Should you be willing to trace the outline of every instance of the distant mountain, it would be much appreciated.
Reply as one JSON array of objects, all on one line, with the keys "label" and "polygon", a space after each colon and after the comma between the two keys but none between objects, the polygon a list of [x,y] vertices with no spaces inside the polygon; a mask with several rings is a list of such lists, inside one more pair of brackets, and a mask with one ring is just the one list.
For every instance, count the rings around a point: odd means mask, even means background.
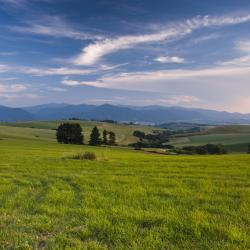
[{"label": "distant mountain", "polygon": [[79,105],[59,104],[46,104],[42,105],[24,108],[27,112],[31,113],[37,120],[47,120],[64,119],[75,118],[79,118],[83,119],[86,112],[90,112],[97,107],[95,105],[91,105],[83,104]]},{"label": "distant mountain", "polygon": [[19,108],[11,108],[3,106],[0,106],[0,120],[1,122],[8,121],[22,121],[31,120],[35,119],[33,115],[32,114],[28,112],[23,109]]},{"label": "distant mountain", "polygon": [[65,104],[46,104],[38,106],[28,107],[20,109],[9,108],[1,106],[0,113],[0,121],[34,120],[44,120],[67,119],[72,118],[100,120],[113,120],[121,122],[127,122],[150,123],[156,124],[176,122],[205,123],[224,124],[241,123],[250,123],[250,114],[233,113],[193,108],[173,107],[151,106],[140,107],[126,106],[117,106],[108,104],[100,105],[101,106],[84,104],[77,105]]}]

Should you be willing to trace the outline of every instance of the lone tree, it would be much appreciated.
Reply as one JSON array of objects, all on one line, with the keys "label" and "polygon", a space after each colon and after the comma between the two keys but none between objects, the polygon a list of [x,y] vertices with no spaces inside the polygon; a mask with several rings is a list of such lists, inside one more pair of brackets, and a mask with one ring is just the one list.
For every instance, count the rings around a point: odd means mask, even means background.
[{"label": "lone tree", "polygon": [[95,126],[92,131],[90,137],[89,144],[93,146],[101,145],[102,141],[100,137],[100,134],[98,128]]},{"label": "lone tree", "polygon": [[69,144],[77,144],[79,145],[83,144],[84,138],[82,134],[82,129],[79,123],[64,123],[60,125],[59,126],[57,129],[56,136],[58,143]]},{"label": "lone tree", "polygon": [[114,132],[110,131],[109,134],[109,140],[108,144],[111,145],[116,145],[116,136]]},{"label": "lone tree", "polygon": [[137,137],[137,139],[138,137],[141,142],[145,137],[145,133],[141,131],[137,130],[133,132],[133,136]]},{"label": "lone tree", "polygon": [[103,132],[103,138],[102,142],[105,146],[106,145],[108,144],[108,140],[107,135],[108,137],[108,133],[105,129]]}]

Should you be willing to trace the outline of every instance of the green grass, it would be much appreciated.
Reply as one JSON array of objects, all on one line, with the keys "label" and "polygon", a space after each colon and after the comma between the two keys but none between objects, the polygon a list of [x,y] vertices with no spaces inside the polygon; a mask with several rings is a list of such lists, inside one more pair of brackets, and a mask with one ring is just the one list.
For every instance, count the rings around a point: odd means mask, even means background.
[{"label": "green grass", "polygon": [[[18,128],[16,127],[31,129],[40,129],[41,133],[45,133],[41,129],[46,131],[53,130],[49,132],[49,137],[55,137],[55,129],[63,122],[71,122],[75,123],[76,122],[81,124],[86,143],[88,142],[90,133],[94,126],[97,126],[101,133],[105,129],[108,131],[112,131],[116,133],[118,145],[127,145],[135,142],[138,140],[133,136],[132,136],[134,131],[138,129],[147,133],[152,133],[154,128],[149,126],[130,125],[120,124],[115,124],[102,122],[82,121],[31,121],[29,122],[18,122],[0,123],[0,126],[10,127]],[[8,133],[7,128],[3,133]],[[23,131],[29,131],[28,129]],[[0,132],[1,134],[1,129]]]},{"label": "green grass", "polygon": [[[151,249],[250,249],[250,155],[200,156],[165,156],[118,148],[80,146],[56,144],[51,136],[51,130],[0,126],[0,195],[0,249]],[[87,151],[96,153],[97,160],[72,160],[70,156]],[[38,138],[36,133],[44,131]]]},{"label": "green grass", "polygon": [[225,145],[229,152],[239,152],[243,153],[248,151],[248,146],[250,143],[250,125],[230,125],[226,126],[220,126],[212,128],[197,134],[186,136],[173,138],[170,143],[178,147],[185,146],[191,146],[204,145],[209,143],[216,144],[221,144]]}]

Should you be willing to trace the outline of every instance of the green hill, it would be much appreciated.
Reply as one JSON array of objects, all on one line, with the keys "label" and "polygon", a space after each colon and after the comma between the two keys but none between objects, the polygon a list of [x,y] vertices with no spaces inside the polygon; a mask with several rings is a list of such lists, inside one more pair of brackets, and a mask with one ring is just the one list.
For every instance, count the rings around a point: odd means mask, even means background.
[{"label": "green hill", "polygon": [[[6,134],[10,135],[14,132],[14,136],[20,137],[26,136],[34,138],[40,135],[40,132],[46,138],[51,138],[51,139],[55,138],[55,131],[59,124],[63,122],[70,122],[74,123],[76,122],[81,124],[85,138],[85,142],[88,143],[90,133],[93,127],[97,126],[101,133],[104,129],[115,132],[117,137],[117,141],[119,145],[127,145],[138,140],[133,136],[133,132],[138,129],[147,133],[153,132],[154,128],[149,126],[134,125],[120,124],[103,122],[89,121],[66,121],[38,121],[20,122],[0,123],[1,128],[0,133],[0,139],[1,137],[1,129],[3,132],[3,136]],[[24,130],[19,130],[16,128],[21,128]]]},{"label": "green hill", "polygon": [[210,143],[215,144],[221,144],[225,145],[229,152],[247,152],[250,141],[250,125],[227,125],[225,126],[219,126],[213,127],[201,132],[187,135],[180,135],[171,139],[171,144],[179,147],[184,146],[198,145],[202,145]]}]

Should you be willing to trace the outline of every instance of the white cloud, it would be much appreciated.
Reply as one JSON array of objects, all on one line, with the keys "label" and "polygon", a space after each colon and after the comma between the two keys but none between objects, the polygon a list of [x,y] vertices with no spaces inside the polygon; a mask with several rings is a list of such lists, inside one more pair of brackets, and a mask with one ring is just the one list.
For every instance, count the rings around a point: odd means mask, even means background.
[{"label": "white cloud", "polygon": [[233,66],[231,65],[238,66],[250,66],[250,41],[239,41],[241,42],[237,42],[235,48],[239,53],[240,51],[241,56],[239,56],[230,60],[224,62],[220,62],[219,64],[228,66],[226,65]]},{"label": "white cloud", "polygon": [[81,85],[94,86],[95,84],[95,82],[91,82],[91,81],[88,82],[84,81],[80,81],[71,79],[68,77],[64,77],[62,81],[60,82],[64,85],[72,87],[81,86]]},{"label": "white cloud", "polygon": [[185,59],[177,56],[169,57],[171,56],[161,56],[154,59],[154,60],[160,63],[175,63],[180,64],[185,62]]},{"label": "white cloud", "polygon": [[[102,77],[94,81],[79,81],[77,85],[86,85],[95,87],[137,91],[159,92],[162,94],[170,94],[170,90],[172,96],[183,96],[183,105],[191,106],[192,102],[196,103],[196,107],[235,111],[250,111],[249,107],[243,107],[239,105],[240,102],[238,97],[243,100],[249,99],[250,87],[249,83],[250,75],[250,67],[239,67],[219,66],[218,67],[190,70],[163,70],[147,72],[121,73]],[[180,105],[181,98],[176,97],[169,100],[172,105],[179,103]],[[188,97],[195,97],[195,99],[190,98]]]},{"label": "white cloud", "polygon": [[106,71],[111,70],[122,67],[123,66],[130,64],[128,63],[123,63],[121,64],[111,65],[101,64],[100,66],[100,70]]},{"label": "white cloud", "polygon": [[140,72],[124,73],[116,74],[109,76],[104,76],[100,78],[96,81],[90,82],[81,82],[81,84],[85,84],[97,87],[111,88],[131,90],[140,90],[155,91],[157,87],[160,83],[161,87],[158,91],[164,91],[164,89],[168,89],[169,85],[174,85],[178,81],[182,81],[187,82],[187,88],[189,82],[196,79],[200,80],[202,87],[202,82],[209,82],[209,79],[214,78],[215,84],[218,84],[216,80],[224,77],[226,78],[235,77],[247,74],[250,75],[250,68],[232,67],[221,67],[208,68],[192,70],[163,70],[144,72]]},{"label": "white cloud", "polygon": [[28,85],[26,84],[0,84],[0,95],[4,94],[19,93],[26,91],[28,89]]},{"label": "white cloud", "polygon": [[81,82],[76,80],[68,79],[70,78],[66,77],[60,82],[64,85],[69,86],[77,86],[81,85]]},{"label": "white cloud", "polygon": [[250,41],[240,41],[242,42],[238,42],[237,45],[237,49],[244,53],[249,53],[250,55]]},{"label": "white cloud", "polygon": [[203,35],[198,37],[192,40],[192,43],[196,44],[209,41],[212,40],[217,39],[223,36],[219,33],[211,33],[213,34]]},{"label": "white cloud", "polygon": [[231,60],[224,62],[220,63],[223,65],[227,65],[242,66],[250,66],[250,55],[246,55],[248,56],[244,56],[236,58],[235,58]]},{"label": "white cloud", "polygon": [[157,42],[166,41],[184,36],[198,29],[208,27],[216,26],[233,25],[242,23],[250,21],[250,14],[246,15],[240,16],[225,16],[214,18],[207,16],[202,17],[198,17],[188,20],[184,23],[180,23],[171,27],[163,28],[158,32],[149,34],[128,36],[123,36],[115,38],[107,38],[90,44],[83,49],[81,54],[75,58],[74,63],[78,65],[92,65],[96,63],[104,56],[108,54],[113,53],[122,49],[128,49],[143,43],[150,43]]},{"label": "white cloud", "polygon": [[12,105],[13,104],[19,103],[24,101],[25,102],[29,100],[36,100],[41,97],[40,96],[40,95],[36,93],[30,84],[23,84],[19,83],[7,84],[0,83],[0,102],[3,102],[3,104],[7,104],[7,103]]},{"label": "white cloud", "polygon": [[103,38],[99,35],[89,34],[91,33],[87,32],[79,31],[74,28],[68,23],[61,18],[57,16],[51,17],[52,16],[48,16],[44,17],[40,20],[33,20],[29,22],[25,23],[27,24],[23,26],[9,26],[9,29],[15,32],[38,35],[49,36],[57,38],[63,38],[78,39],[82,40],[91,39],[99,39]]},{"label": "white cloud", "polygon": [[102,71],[109,71],[126,65],[129,63],[122,63],[124,64],[110,65],[106,65],[104,64],[94,68],[85,69],[77,68],[79,67],[72,68],[64,67],[50,68],[46,68],[26,67],[21,66],[1,65],[0,63],[0,73],[3,72],[12,72],[24,74],[30,74],[28,75],[43,77],[41,76],[63,75],[61,76],[74,75],[87,75]]},{"label": "white cloud", "polygon": [[7,72],[9,69],[10,68],[6,65],[2,64],[0,64],[0,73]]},{"label": "white cloud", "polygon": [[18,68],[17,66],[16,70],[21,73],[30,74],[36,76],[41,76],[60,75],[85,75],[90,74],[95,72],[95,70],[87,69],[86,70],[75,68],[68,68],[64,67],[58,68],[38,68],[26,67],[22,67]]}]

